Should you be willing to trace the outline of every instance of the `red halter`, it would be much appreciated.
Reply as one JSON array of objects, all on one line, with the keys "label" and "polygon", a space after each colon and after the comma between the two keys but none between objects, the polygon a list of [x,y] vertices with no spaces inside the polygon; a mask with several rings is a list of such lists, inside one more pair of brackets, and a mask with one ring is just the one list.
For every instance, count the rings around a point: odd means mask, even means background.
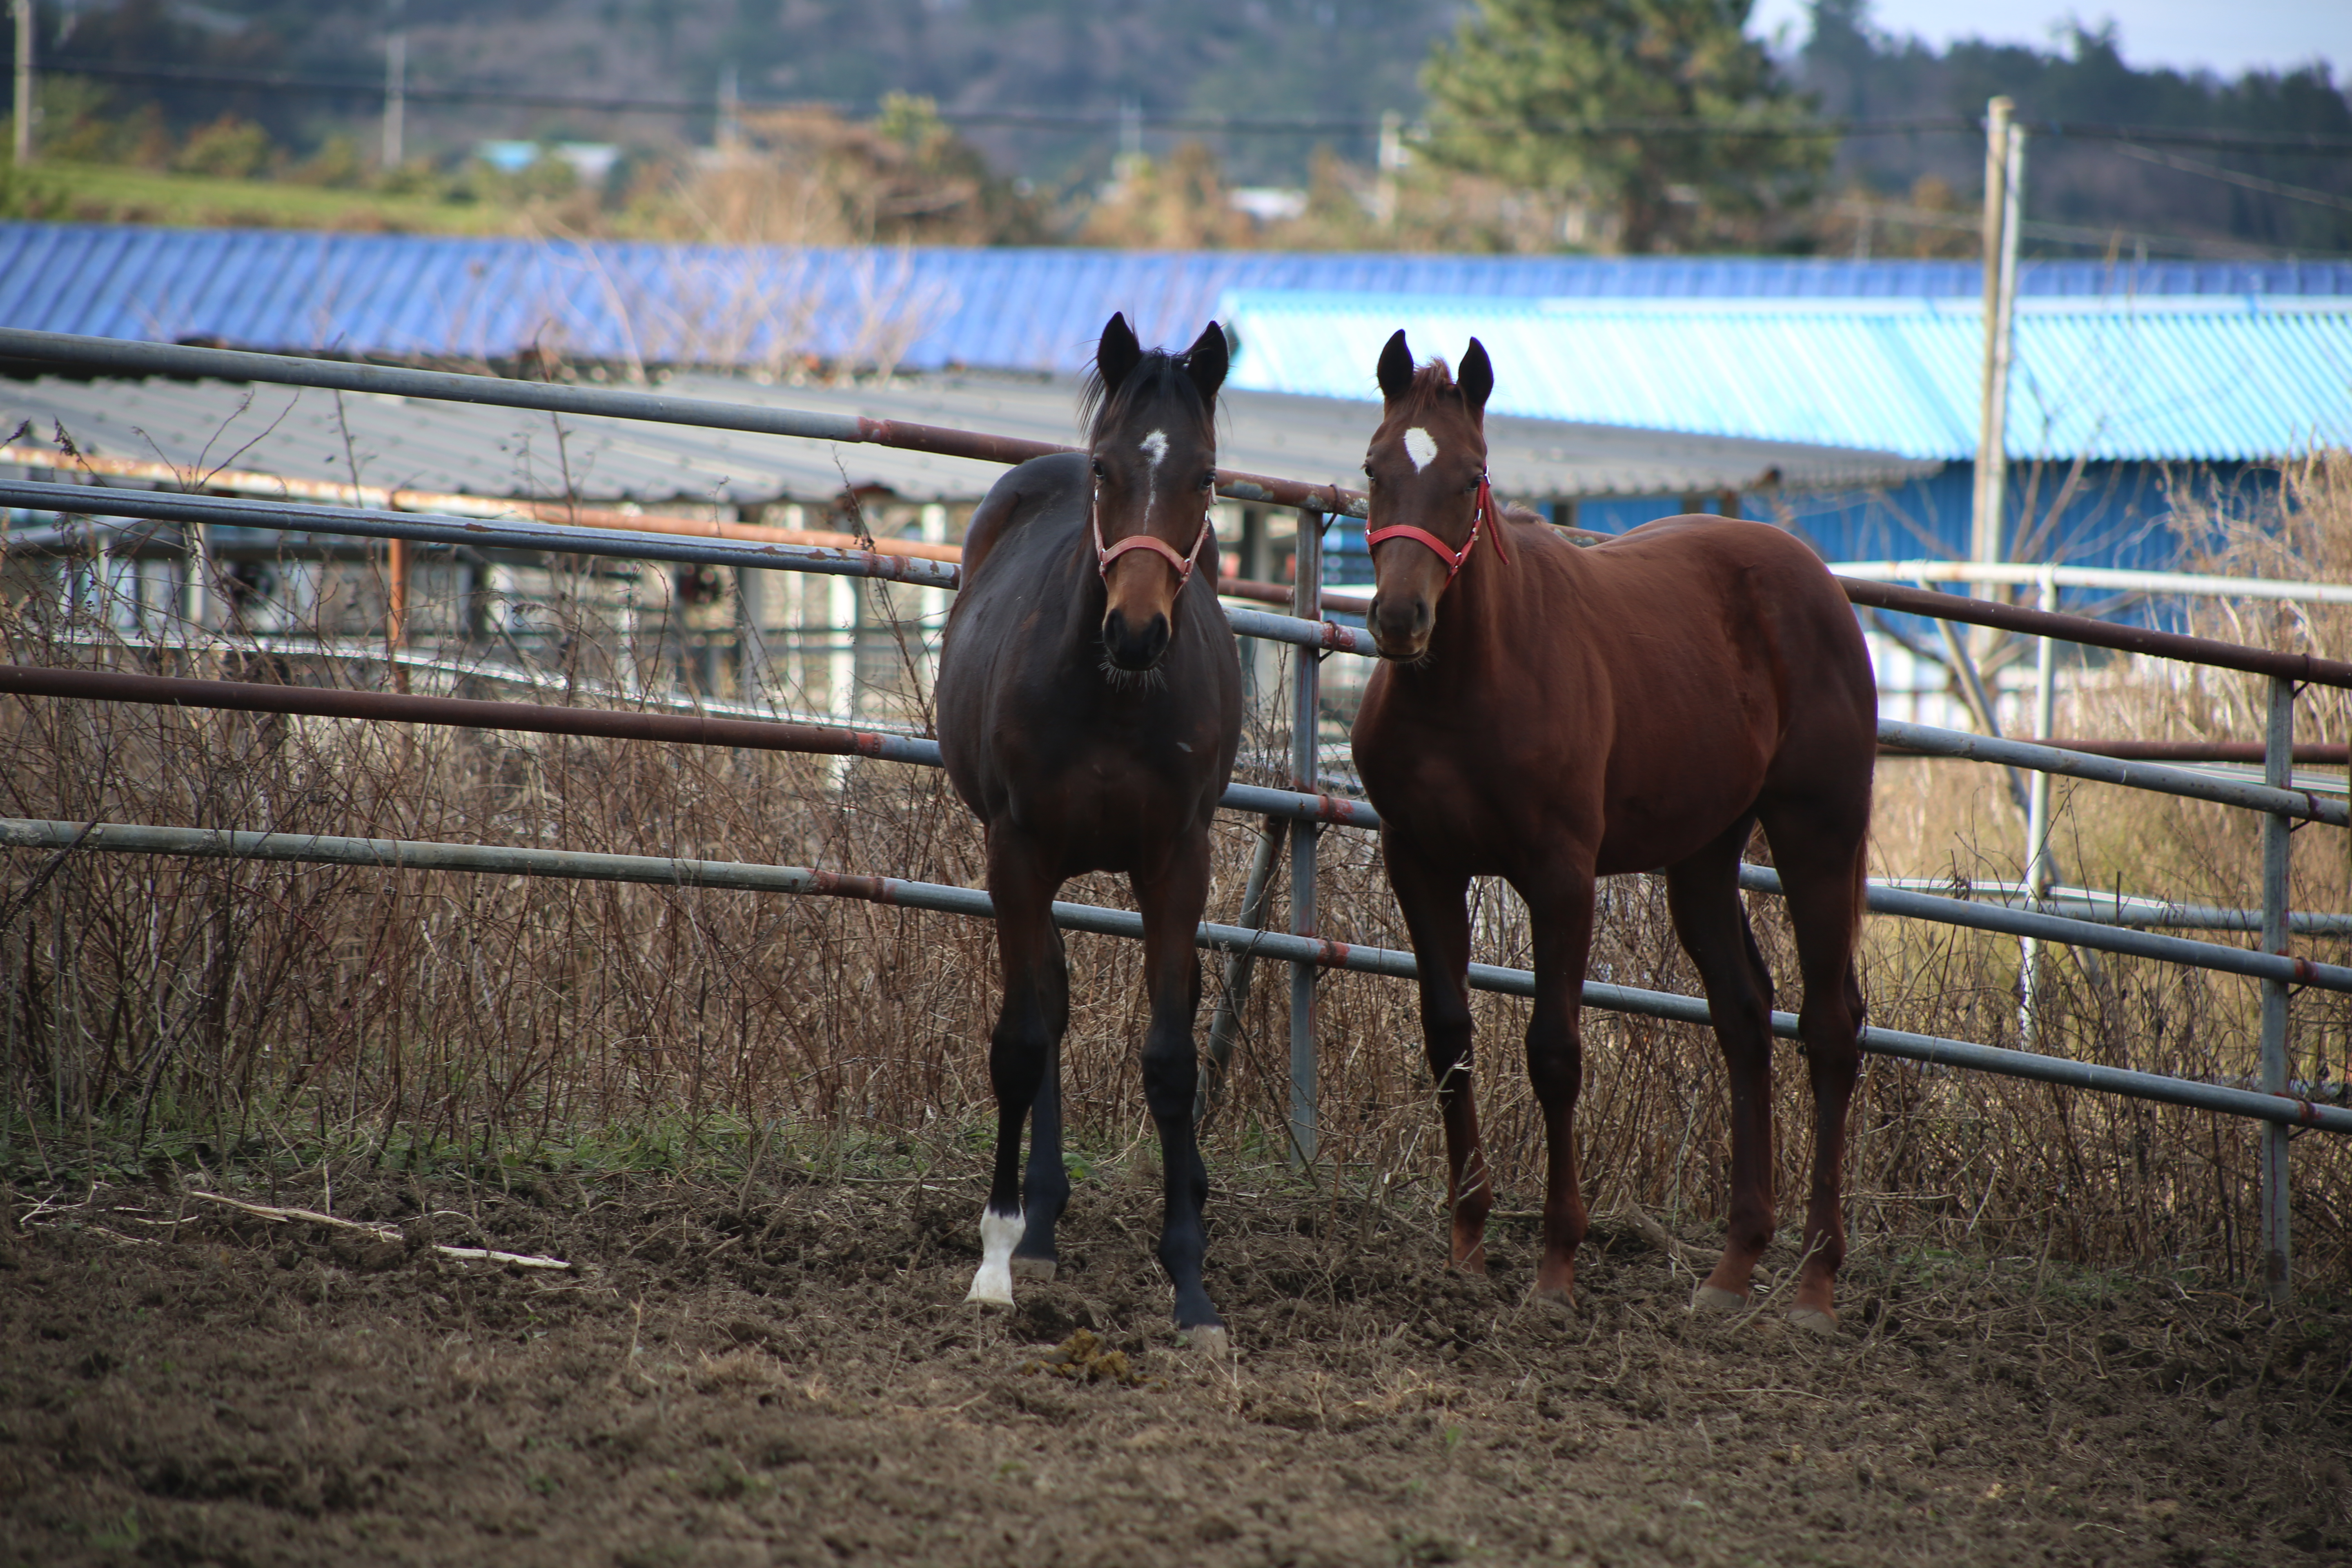
[{"label": "red halter", "polygon": [[1090,491],[1089,519],[1099,575],[1107,582],[1108,565],[1122,553],[1139,549],[1153,551],[1166,559],[1177,570],[1180,592],[1188,581],[1203,544],[1210,541],[1213,531],[1210,519],[1204,510],[1202,530],[1189,554],[1180,554],[1172,546],[1147,532],[1135,534],[1105,547],[1099,521],[1098,495]]},{"label": "red halter", "polygon": [[[1447,563],[1449,583],[1461,570],[1477,542],[1482,523],[1493,518],[1493,504],[1488,479],[1482,473],[1476,492],[1470,534],[1457,552],[1427,530],[1410,524],[1392,524],[1366,533],[1366,548],[1393,537],[1407,537],[1427,546]],[[1494,531],[1497,554],[1507,565],[1508,558],[1498,518]]]}]

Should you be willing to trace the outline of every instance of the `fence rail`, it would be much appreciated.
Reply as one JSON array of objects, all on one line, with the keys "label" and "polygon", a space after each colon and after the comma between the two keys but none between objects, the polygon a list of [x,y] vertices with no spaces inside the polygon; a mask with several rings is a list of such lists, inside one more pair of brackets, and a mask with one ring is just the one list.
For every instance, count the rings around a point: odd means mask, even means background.
[{"label": "fence rail", "polygon": [[[927,738],[853,727],[144,675],[120,671],[0,665],[0,693],[263,713],[284,714],[870,758],[924,766],[942,765],[939,743]],[[2352,994],[2352,968],[2120,928],[2044,910],[2006,908],[1874,885],[1867,890],[1868,907],[1876,912],[2143,957],[2217,972]],[[1370,803],[1314,791],[1230,784],[1220,803],[1223,807],[1307,826],[1320,822],[1377,831],[1381,819]],[[1742,887],[1779,896],[1779,874],[1767,867],[1744,866]],[[1298,913],[1297,935],[1313,934],[1312,907]],[[1927,731],[1958,740],[1975,739],[1948,731]],[[2189,777],[2199,790],[2212,783]],[[2162,785],[2136,780],[2136,788]]]},{"label": "fence rail", "polygon": [[[280,384],[718,429],[851,444],[871,444],[1006,465],[1076,449],[1058,444],[863,416],[760,407],[626,390],[525,381],[367,363],[0,328],[0,363],[10,360],[77,370]],[[1216,490],[1229,499],[1364,516],[1366,501],[1360,492],[1220,468]]]},{"label": "fence rail", "polygon": [[[992,904],[983,889],[883,877],[853,876],[804,868],[505,847],[0,817],[0,847],[61,852],[107,852],[423,871],[471,872],[841,898],[979,918],[992,918]],[[2286,1096],[1867,1026],[1861,1039],[1864,1052],[1933,1066],[1966,1068],[2221,1112],[2278,1125],[2352,1134],[2352,1110]],[[1198,946],[1301,964],[1412,980],[1418,972],[1413,953],[1203,921],[1195,931]],[[1707,1005],[1697,997],[1587,981],[1582,1001],[1598,1008],[1701,1026],[1710,1022]],[[1139,913],[1056,900],[1053,918],[1063,929],[1140,940]],[[1473,963],[1467,970],[1471,988],[1525,997],[1535,994],[1531,971]],[[1771,1028],[1780,1038],[1800,1039],[1797,1016],[1775,1010]]]}]

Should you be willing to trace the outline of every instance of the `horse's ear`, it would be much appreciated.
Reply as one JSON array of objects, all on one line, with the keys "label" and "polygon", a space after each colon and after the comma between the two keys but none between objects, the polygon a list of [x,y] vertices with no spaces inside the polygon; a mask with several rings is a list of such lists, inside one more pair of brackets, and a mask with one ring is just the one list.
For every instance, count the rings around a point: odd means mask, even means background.
[{"label": "horse's ear", "polygon": [[1387,402],[1393,403],[1403,397],[1410,389],[1413,374],[1413,363],[1404,330],[1399,329],[1388,341],[1379,359],[1377,372],[1379,384]]},{"label": "horse's ear", "polygon": [[1141,361],[1142,350],[1139,341],[1121,312],[1115,312],[1104,329],[1097,345],[1097,364],[1107,393],[1115,393],[1124,380]]},{"label": "horse's ear", "polygon": [[1472,337],[1463,358],[1457,380],[1468,413],[1475,418],[1480,418],[1494,384],[1494,372],[1487,354],[1478,339]]},{"label": "horse's ear", "polygon": [[1184,358],[1185,366],[1205,405],[1213,408],[1217,395],[1228,373],[1230,362],[1230,350],[1223,330],[1218,322],[1212,321],[1186,352]]}]

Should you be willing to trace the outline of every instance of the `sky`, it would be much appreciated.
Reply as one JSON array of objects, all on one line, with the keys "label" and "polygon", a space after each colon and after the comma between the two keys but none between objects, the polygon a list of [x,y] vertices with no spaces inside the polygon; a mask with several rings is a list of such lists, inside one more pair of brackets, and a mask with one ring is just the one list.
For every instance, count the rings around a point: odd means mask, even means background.
[{"label": "sky", "polygon": [[[2121,55],[2136,68],[2210,71],[2230,78],[2252,68],[2281,69],[2324,58],[2335,65],[2339,84],[2352,66],[2352,0],[1972,0],[1963,6],[1949,0],[1872,0],[1871,16],[1880,31],[1918,37],[1940,47],[1961,37],[2050,48],[2058,31],[2074,16],[2092,26],[2112,19],[2117,26]],[[1801,44],[1809,31],[1809,0],[1756,0],[1750,32],[1769,38],[1785,25],[1790,45]]]}]

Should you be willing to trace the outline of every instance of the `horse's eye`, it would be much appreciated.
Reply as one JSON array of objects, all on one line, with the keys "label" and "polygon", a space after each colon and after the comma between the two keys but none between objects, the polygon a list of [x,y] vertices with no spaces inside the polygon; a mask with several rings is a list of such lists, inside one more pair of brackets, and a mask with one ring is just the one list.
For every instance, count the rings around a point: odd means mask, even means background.
[{"label": "horse's eye", "polygon": [[1215,475],[1214,470],[1210,470],[1203,473],[1200,480],[1200,488],[1204,490],[1213,490],[1215,483]]},{"label": "horse's eye", "polygon": [[1097,479],[1106,477],[1106,471],[1103,464],[1098,458],[1089,461],[1093,476]]}]

